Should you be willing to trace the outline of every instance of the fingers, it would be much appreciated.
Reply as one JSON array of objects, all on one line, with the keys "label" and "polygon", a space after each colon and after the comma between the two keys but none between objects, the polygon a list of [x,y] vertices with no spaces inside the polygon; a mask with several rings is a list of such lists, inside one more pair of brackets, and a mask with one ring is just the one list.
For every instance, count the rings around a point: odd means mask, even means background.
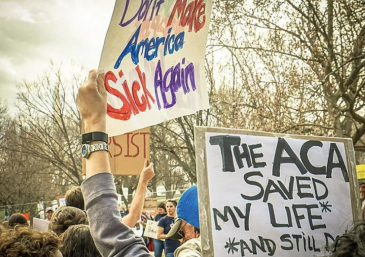
[{"label": "fingers", "polygon": [[97,70],[90,70],[89,73],[88,80],[94,80],[92,81],[96,80],[97,76]]},{"label": "fingers", "polygon": [[97,85],[99,93],[103,96],[107,95],[106,94],[106,90],[104,84],[104,79],[105,75],[104,73],[100,73],[99,75],[98,73],[97,80]]}]

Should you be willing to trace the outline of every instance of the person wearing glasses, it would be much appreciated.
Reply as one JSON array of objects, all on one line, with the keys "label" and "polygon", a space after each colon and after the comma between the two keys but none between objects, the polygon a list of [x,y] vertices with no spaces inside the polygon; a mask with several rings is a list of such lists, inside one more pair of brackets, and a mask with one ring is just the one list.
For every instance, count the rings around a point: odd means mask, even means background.
[{"label": "person wearing glasses", "polygon": [[177,240],[169,239],[168,240],[167,235],[173,226],[175,221],[177,203],[175,199],[168,199],[166,202],[166,207],[167,215],[161,218],[158,223],[157,238],[161,240],[162,239],[166,240],[165,241],[164,246],[165,253],[165,257],[174,257],[174,251],[180,246],[180,242]]}]

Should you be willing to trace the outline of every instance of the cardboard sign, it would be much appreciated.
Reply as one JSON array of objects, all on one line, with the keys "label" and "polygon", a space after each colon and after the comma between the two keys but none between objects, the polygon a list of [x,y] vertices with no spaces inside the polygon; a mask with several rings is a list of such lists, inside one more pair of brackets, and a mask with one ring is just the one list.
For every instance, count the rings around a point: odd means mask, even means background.
[{"label": "cardboard sign", "polygon": [[99,68],[105,72],[104,82],[108,95],[107,120],[107,132],[111,137],[160,123],[167,120],[194,113],[199,110],[209,108],[204,66],[205,50],[211,12],[212,1],[198,0],[144,1],[116,0],[113,14],[105,40]]},{"label": "cardboard sign", "polygon": [[147,224],[145,229],[144,232],[143,236],[151,238],[157,239],[157,235],[158,223],[157,221],[147,220]]},{"label": "cardboard sign", "polygon": [[111,168],[111,173],[118,175],[139,175],[143,167],[145,159],[150,159],[150,128],[145,128],[140,130],[109,138],[109,157]]},{"label": "cardboard sign", "polygon": [[[145,159],[150,159],[150,128],[145,128],[143,129],[117,136],[108,138],[109,152],[109,158],[111,169],[111,173],[118,175],[139,175],[144,167],[144,163]],[[86,172],[85,167],[85,159],[82,160],[82,171],[84,175]]]},{"label": "cardboard sign", "polygon": [[356,180],[354,151],[351,139],[315,137],[277,134],[237,130],[197,127],[195,131],[197,167],[198,173],[198,187],[203,256],[289,256],[324,256],[329,245],[353,225],[353,221],[360,219],[358,190],[353,188]]},{"label": "cardboard sign", "polygon": [[146,198],[145,201],[144,205],[143,210],[148,211],[146,210],[150,211],[153,211],[157,209],[157,198]]}]

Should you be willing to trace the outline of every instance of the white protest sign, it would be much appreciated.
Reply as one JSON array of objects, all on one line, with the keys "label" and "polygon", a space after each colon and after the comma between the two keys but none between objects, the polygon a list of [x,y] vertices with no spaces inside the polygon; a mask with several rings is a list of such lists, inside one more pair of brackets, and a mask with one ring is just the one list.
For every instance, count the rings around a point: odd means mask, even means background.
[{"label": "white protest sign", "polygon": [[337,236],[341,235],[353,225],[353,221],[358,218],[358,207],[352,187],[356,177],[353,145],[350,139],[331,138],[273,134],[239,130],[204,128],[196,128],[195,133],[196,138],[198,182],[200,209],[200,220],[202,232],[202,245],[204,256],[282,256],[324,256],[329,245],[333,243]]},{"label": "white protest sign", "polygon": [[157,221],[147,220],[146,228],[145,228],[143,236],[151,238],[157,239],[157,235],[158,223]]},{"label": "white protest sign", "polygon": [[172,0],[166,1],[160,0],[146,1],[116,0],[111,22],[107,33],[100,62],[99,69],[105,72],[104,82],[108,95],[107,118],[107,132],[111,137],[160,123],[167,120],[194,113],[199,110],[209,108],[208,96],[204,68],[205,50],[211,12],[212,1],[202,0]]},{"label": "white protest sign", "polygon": [[39,231],[48,231],[49,221],[46,220],[33,217],[33,228]]}]

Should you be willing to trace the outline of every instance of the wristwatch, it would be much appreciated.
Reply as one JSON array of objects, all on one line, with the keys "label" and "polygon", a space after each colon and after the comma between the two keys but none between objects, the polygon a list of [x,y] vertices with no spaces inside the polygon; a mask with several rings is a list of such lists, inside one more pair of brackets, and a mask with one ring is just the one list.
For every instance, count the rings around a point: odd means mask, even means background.
[{"label": "wristwatch", "polygon": [[89,157],[91,153],[98,151],[109,151],[109,148],[107,143],[103,142],[104,143],[92,144],[83,144],[82,147],[81,151],[82,155],[83,158],[87,158]]}]

